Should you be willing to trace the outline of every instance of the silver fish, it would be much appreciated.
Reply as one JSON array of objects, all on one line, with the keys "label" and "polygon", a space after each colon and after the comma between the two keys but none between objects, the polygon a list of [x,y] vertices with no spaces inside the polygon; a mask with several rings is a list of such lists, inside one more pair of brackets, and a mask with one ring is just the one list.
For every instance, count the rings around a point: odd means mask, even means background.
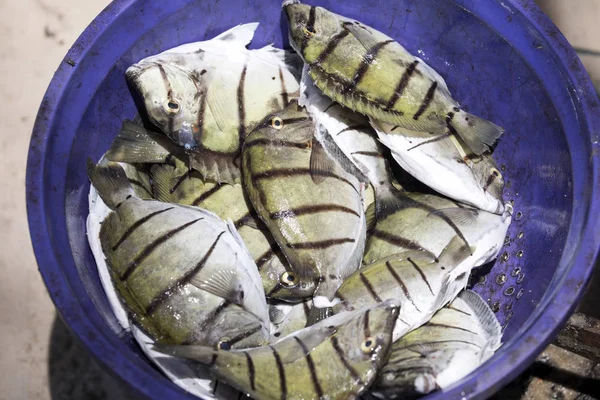
[{"label": "silver fish", "polygon": [[471,153],[453,136],[449,134],[432,138],[431,134],[424,132],[408,132],[398,127],[373,121],[372,125],[376,130],[381,142],[391,150],[393,157],[403,169],[414,177],[438,192],[464,204],[468,204],[480,209],[491,213],[502,214],[505,210],[503,200],[504,179],[491,155],[487,152],[477,156]]},{"label": "silver fish", "polygon": [[159,201],[197,206],[215,213],[224,220],[231,220],[246,245],[258,268],[267,297],[289,301],[296,301],[306,298],[311,297],[316,287],[316,283],[311,281],[299,282],[284,256],[266,226],[258,219],[240,184],[231,185],[208,182],[203,179],[198,171],[190,169],[180,160],[175,157],[174,165],[164,164],[156,164],[151,169],[153,193]]},{"label": "silver fish", "polygon": [[391,256],[361,268],[345,281],[336,293],[334,313],[357,310],[390,300],[400,301],[401,308],[397,323],[394,329],[394,341],[428,321],[434,313],[454,298],[468,283],[469,271],[458,273],[457,269],[470,255],[475,250],[466,246],[462,239],[456,235],[436,260],[424,252],[413,251]]},{"label": "silver fish", "polygon": [[244,139],[265,116],[286,106],[292,98],[297,98],[300,59],[292,53],[275,48],[270,45],[258,50],[249,50],[245,48],[252,39],[259,23],[250,23],[237,26],[208,41],[186,44],[146,58],[128,68],[126,75],[143,98],[150,120],[157,126],[176,144],[186,149],[190,157],[191,166],[201,172],[204,178],[218,182],[232,183],[239,182],[240,174],[238,159]]},{"label": "silver fish", "polygon": [[333,13],[323,8],[302,4],[298,1],[285,1],[283,5],[284,13],[288,19],[290,43],[308,66],[310,75],[323,93],[344,106],[377,120],[412,131],[432,132],[432,137],[442,135],[448,131],[462,140],[471,151],[478,155],[487,151],[504,132],[502,128],[484,119],[465,112],[452,97],[444,81],[438,73],[421,60],[413,56],[396,41],[384,34],[359,22]]},{"label": "silver fish", "polygon": [[326,308],[342,281],[359,267],[364,247],[366,227],[358,181],[329,158],[314,138],[315,128],[306,111],[293,102],[286,109],[271,116],[246,139],[243,151],[244,186],[258,214],[270,230],[300,281],[319,281],[318,287],[315,291],[315,306],[310,312],[316,314],[321,309]]},{"label": "silver fish", "polygon": [[466,290],[460,293],[454,301],[436,313],[428,323],[408,334],[393,344],[389,360],[382,369],[370,392],[375,396],[384,399],[394,399],[425,395],[437,389],[444,389],[466,376],[491,357],[501,344],[502,332],[501,327],[494,314],[482,298],[474,292]]},{"label": "silver fish", "polygon": [[268,312],[260,279],[254,263],[232,225],[224,222],[214,214],[198,208],[139,199],[135,194],[122,168],[117,163],[107,163],[97,166],[88,160],[88,175],[103,201],[112,211],[103,222],[100,232],[100,241],[115,287],[137,323],[156,339],[167,343],[195,343],[211,346],[255,346],[268,341],[269,327]]},{"label": "silver fish", "polygon": [[337,315],[295,333],[269,346],[244,350],[221,351],[199,346],[155,346],[159,351],[176,356],[192,359],[209,366],[214,375],[257,400],[278,399],[301,400],[336,399],[355,399],[368,388],[386,359],[391,343],[391,331],[398,313],[397,303],[388,302],[359,312]]}]

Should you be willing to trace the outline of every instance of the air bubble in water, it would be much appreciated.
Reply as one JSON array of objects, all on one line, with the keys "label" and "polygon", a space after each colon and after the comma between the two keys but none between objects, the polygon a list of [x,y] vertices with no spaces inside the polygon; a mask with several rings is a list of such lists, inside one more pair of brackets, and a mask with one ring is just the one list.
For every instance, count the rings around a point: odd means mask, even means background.
[{"label": "air bubble in water", "polygon": [[518,300],[522,297],[524,293],[524,289],[520,289],[516,296],[517,301]]},{"label": "air bubble in water", "polygon": [[510,296],[514,294],[515,288],[511,286],[504,290],[504,294],[507,296]]},{"label": "air bubble in water", "polygon": [[511,271],[511,276],[516,277],[521,273],[521,267],[518,267],[514,268],[512,272]]},{"label": "air bubble in water", "polygon": [[497,284],[502,285],[507,281],[507,278],[505,274],[501,274],[497,276],[496,281]]},{"label": "air bubble in water", "polygon": [[517,277],[516,283],[517,281],[517,284],[523,283],[522,282],[524,279],[525,275],[526,274],[522,273]]}]

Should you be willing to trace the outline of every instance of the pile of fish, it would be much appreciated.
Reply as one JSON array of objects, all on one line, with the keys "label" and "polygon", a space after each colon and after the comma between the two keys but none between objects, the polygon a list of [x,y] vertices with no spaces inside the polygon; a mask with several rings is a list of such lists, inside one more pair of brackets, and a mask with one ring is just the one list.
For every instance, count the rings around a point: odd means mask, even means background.
[{"label": "pile of fish", "polygon": [[256,399],[344,399],[360,397],[395,398],[421,395],[447,387],[475,369],[500,347],[502,331],[486,302],[466,287],[472,269],[497,258],[511,220],[513,207],[502,199],[504,181],[490,153],[504,129],[462,109],[440,75],[422,60],[409,54],[397,41],[368,26],[319,7],[288,1],[283,4],[293,52],[275,48],[247,49],[258,23],[241,24],[208,41],[186,44],[142,60],[129,68],[125,75],[143,101],[142,115],[127,121],[100,163],[88,162],[88,173],[94,189],[110,210],[89,243],[98,242],[112,284],[130,320],[153,341],[155,351],[206,365],[215,378]]}]

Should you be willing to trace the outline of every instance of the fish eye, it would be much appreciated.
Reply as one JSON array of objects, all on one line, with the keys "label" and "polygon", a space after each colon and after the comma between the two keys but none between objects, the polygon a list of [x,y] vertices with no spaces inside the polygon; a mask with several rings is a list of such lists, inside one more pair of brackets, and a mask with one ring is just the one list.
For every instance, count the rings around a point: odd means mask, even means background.
[{"label": "fish eye", "polygon": [[177,114],[180,110],[180,105],[178,100],[174,99],[167,99],[164,104],[164,107],[168,114]]},{"label": "fish eye", "polygon": [[228,340],[222,340],[218,343],[217,347],[221,350],[229,350],[231,349],[231,345]]},{"label": "fish eye", "polygon": [[284,286],[290,288],[295,286],[298,284],[298,280],[296,274],[290,271],[285,271],[280,277],[280,283]]},{"label": "fish eye", "polygon": [[491,168],[490,170],[491,174],[495,176],[496,177],[500,177],[502,176],[499,170],[495,168]]},{"label": "fish eye", "polygon": [[303,29],[305,36],[310,37],[314,36],[316,33],[316,32],[314,28],[315,27],[311,27],[305,26]]},{"label": "fish eye", "polygon": [[368,337],[362,342],[361,346],[361,350],[363,353],[368,354],[372,353],[375,349],[376,344],[376,340],[372,337]]},{"label": "fish eye", "polygon": [[282,119],[278,117],[273,117],[270,122],[271,127],[278,130],[282,129],[284,127],[284,123]]}]

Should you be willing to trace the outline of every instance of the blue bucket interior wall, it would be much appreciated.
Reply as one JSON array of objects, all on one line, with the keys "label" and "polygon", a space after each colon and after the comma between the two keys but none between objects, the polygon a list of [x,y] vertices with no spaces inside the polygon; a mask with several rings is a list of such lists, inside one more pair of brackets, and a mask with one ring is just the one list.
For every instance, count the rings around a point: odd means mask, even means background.
[{"label": "blue bucket interior wall", "polygon": [[[505,330],[504,347],[485,366],[444,393],[433,394],[430,398],[478,397],[495,390],[523,369],[548,341],[573,306],[589,276],[598,247],[598,215],[593,215],[593,195],[599,193],[597,143],[598,107],[587,76],[565,40],[530,1],[433,0],[357,1],[312,1],[386,32],[441,73],[457,101],[467,110],[504,126],[506,131],[493,154],[506,180],[505,200],[514,200],[515,213],[502,254],[494,265],[477,272],[473,288],[489,301]],[[86,31],[61,64],[40,109],[30,149],[27,189],[31,234],[42,275],[63,318],[83,342],[108,367],[142,394],[158,398],[188,396],[151,366],[128,334],[121,330],[107,303],[85,235],[89,185],[85,170],[86,157],[96,160],[105,152],[125,119],[134,117],[138,111],[124,76],[126,68],[140,59],[178,45],[210,38],[237,24],[255,21],[261,22],[251,47],[258,48],[273,42],[278,46],[287,46],[287,27],[278,1],[184,1],[123,0],[112,3]]]}]

